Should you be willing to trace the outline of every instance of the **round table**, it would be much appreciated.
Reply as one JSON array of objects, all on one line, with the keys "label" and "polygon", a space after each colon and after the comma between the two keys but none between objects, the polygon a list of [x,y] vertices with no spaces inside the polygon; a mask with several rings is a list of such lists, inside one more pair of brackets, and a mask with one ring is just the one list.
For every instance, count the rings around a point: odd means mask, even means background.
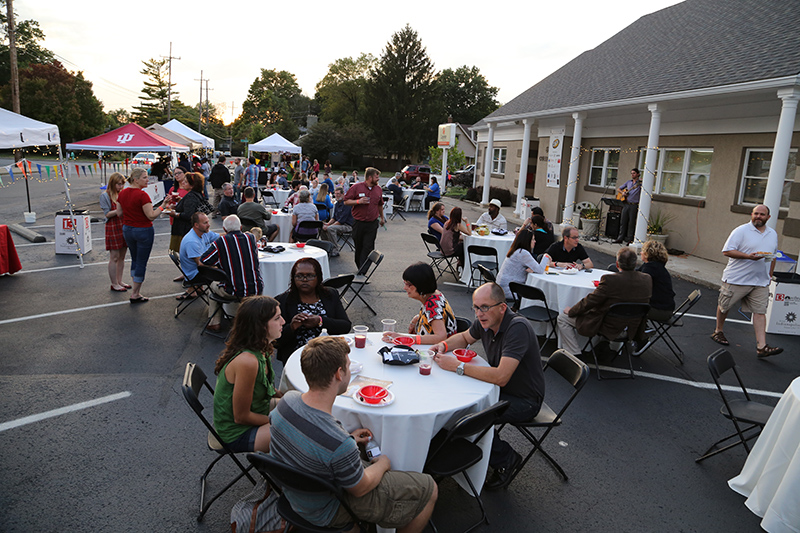
[{"label": "round table", "polygon": [[730,487],[747,498],[745,504],[753,513],[762,518],[761,527],[771,533],[796,532],[800,521],[800,377],[794,379],[781,398],[749,454],[740,474],[728,482]]},{"label": "round table", "polygon": [[[347,396],[337,396],[331,413],[350,431],[363,427],[371,430],[383,453],[390,458],[393,470],[422,472],[431,439],[443,427],[451,425],[462,416],[489,407],[498,401],[500,387],[443,370],[433,363],[430,376],[419,375],[418,365],[396,366],[382,364],[378,350],[387,344],[381,341],[382,333],[368,333],[367,345],[362,350],[351,346],[350,359],[362,363],[363,369],[359,375],[393,382],[389,389],[395,396],[395,401],[386,407],[366,407]],[[292,354],[285,365],[280,390],[298,390],[306,393],[308,387],[300,367],[301,348]],[[483,453],[482,461],[468,470],[470,478],[478,489],[483,485],[488,465],[493,432],[489,431],[480,443]],[[477,356],[470,364],[489,366],[484,360]]]},{"label": "round table", "polygon": [[[291,189],[269,189],[272,193],[279,207],[283,207],[290,194],[293,192]],[[263,204],[268,208],[274,208],[274,204],[270,201]]]},{"label": "round table", "polygon": [[498,271],[504,260],[516,236],[511,232],[501,236],[490,233],[489,235],[484,236],[478,235],[475,231],[469,236],[465,236],[464,241],[464,248],[465,264],[461,278],[462,283],[469,285],[471,281],[472,272],[471,263],[468,251],[469,245],[477,245],[491,247],[497,251]]},{"label": "round table", "polygon": [[285,242],[289,242],[293,228],[291,223],[292,213],[285,213],[279,210],[272,209],[271,212],[271,219],[265,223],[268,224],[276,224],[279,229],[278,235],[275,241]]},{"label": "round table", "polygon": [[311,257],[317,260],[321,265],[324,279],[330,277],[329,261],[325,250],[308,245],[301,249],[288,242],[271,242],[271,246],[283,246],[285,251],[277,254],[259,251],[259,265],[264,287],[262,294],[275,296],[287,290],[289,286],[292,267],[297,260],[303,257]]}]

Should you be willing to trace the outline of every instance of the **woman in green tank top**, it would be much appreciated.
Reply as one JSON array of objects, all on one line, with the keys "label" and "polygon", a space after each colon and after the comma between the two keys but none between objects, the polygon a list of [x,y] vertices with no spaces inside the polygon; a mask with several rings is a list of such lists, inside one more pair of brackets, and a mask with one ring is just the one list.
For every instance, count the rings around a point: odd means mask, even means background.
[{"label": "woman in green tank top", "polygon": [[274,373],[270,359],[273,341],[280,337],[284,322],[278,302],[269,296],[253,296],[243,300],[239,308],[225,349],[216,362],[215,373],[218,377],[214,397],[214,425],[222,440],[235,451],[269,451],[270,434],[269,421],[270,400],[281,395],[274,389]]}]

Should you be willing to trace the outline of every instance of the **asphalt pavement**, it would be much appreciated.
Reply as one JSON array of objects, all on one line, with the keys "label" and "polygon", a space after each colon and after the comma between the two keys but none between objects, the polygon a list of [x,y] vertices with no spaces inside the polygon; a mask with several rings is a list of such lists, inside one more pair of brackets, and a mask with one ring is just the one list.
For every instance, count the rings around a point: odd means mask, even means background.
[{"label": "asphalt pavement", "polygon": [[[222,347],[220,339],[200,335],[206,314],[202,304],[193,304],[179,319],[172,318],[179,286],[171,281],[178,272],[167,256],[169,225],[165,219],[155,221],[156,240],[143,291],[152,301],[132,307],[125,293],[110,292],[102,224],[92,224],[93,248],[81,269],[75,256],[54,255],[53,214],[64,205],[63,183],[31,183],[33,208],[39,217],[34,229],[47,237],[48,243],[32,244],[14,235],[24,271],[0,278],[0,466],[0,531],[229,531],[230,507],[249,490],[248,482],[241,482],[213,505],[202,523],[195,520],[199,503],[199,477],[215,455],[206,448],[204,428],[185,403],[179,386],[187,361],[196,362],[210,375]],[[491,523],[482,531],[650,531],[657,532],[758,531],[760,520],[744,506],[744,498],[729,489],[726,482],[740,471],[746,457],[743,449],[732,450],[697,465],[694,460],[711,443],[734,429],[719,413],[720,403],[704,359],[719,347],[710,338],[717,293],[701,284],[676,278],[675,288],[679,302],[697,287],[704,295],[675,337],[687,354],[682,367],[661,344],[634,361],[637,379],[599,383],[593,375],[566,415],[562,426],[553,431],[544,446],[570,475],[566,482],[543,460],[536,456],[507,490],[483,493]],[[382,317],[408,322],[420,306],[404,294],[401,273],[411,262],[428,260],[419,233],[425,231],[425,217],[422,213],[396,219],[378,234],[377,248],[387,255],[364,294],[379,313],[375,316],[357,302],[348,311],[353,323],[379,328]],[[756,360],[753,328],[738,316],[725,330],[745,382],[760,401],[773,404],[800,371],[800,338],[769,334],[769,344],[784,346],[786,352],[764,361]],[[460,531],[478,517],[474,503],[452,480],[440,483],[440,498],[433,517],[441,532]],[[0,190],[0,223],[21,223],[25,204],[24,188],[16,184]],[[70,184],[75,205],[99,214],[97,178],[74,177]],[[449,282],[439,284],[458,316],[471,317],[471,290]],[[547,372],[547,402],[557,407],[569,391]],[[224,459],[211,475],[211,489],[221,487],[237,470]],[[347,250],[331,262],[331,274],[354,272],[353,253]],[[524,440],[508,427],[503,434],[520,451],[529,449]],[[459,204],[473,220],[481,210],[470,204],[446,199],[448,208]],[[590,253],[598,266],[612,262],[611,254],[595,248]],[[621,369],[626,365],[619,359],[611,365]]]}]

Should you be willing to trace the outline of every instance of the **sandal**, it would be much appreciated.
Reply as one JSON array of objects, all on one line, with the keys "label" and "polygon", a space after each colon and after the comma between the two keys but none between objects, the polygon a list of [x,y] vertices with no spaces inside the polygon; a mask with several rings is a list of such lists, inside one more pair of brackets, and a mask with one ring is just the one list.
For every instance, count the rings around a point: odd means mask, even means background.
[{"label": "sandal", "polygon": [[149,301],[149,298],[140,296],[141,297],[135,298],[130,298],[130,303],[133,304],[145,303]]},{"label": "sandal", "polygon": [[773,347],[766,345],[761,348],[757,348],[757,358],[764,358],[782,353],[783,349],[779,347]]},{"label": "sandal", "polygon": [[193,299],[197,297],[196,295],[191,295],[187,292],[184,292],[184,293],[176,297],[176,300],[182,301],[187,300]]},{"label": "sandal", "polygon": [[711,335],[711,339],[720,344],[724,346],[728,346],[729,342],[722,331],[717,331],[719,332],[716,332]]},{"label": "sandal", "polygon": [[121,283],[120,285],[125,288],[128,289],[132,289],[132,286],[128,284],[124,283]]}]

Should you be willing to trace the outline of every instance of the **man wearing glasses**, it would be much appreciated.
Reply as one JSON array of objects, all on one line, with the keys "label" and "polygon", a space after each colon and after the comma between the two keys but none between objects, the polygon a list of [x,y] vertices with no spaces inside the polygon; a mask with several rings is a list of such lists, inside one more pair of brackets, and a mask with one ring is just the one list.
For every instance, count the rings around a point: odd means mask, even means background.
[{"label": "man wearing glasses", "polygon": [[[433,358],[442,369],[500,386],[500,398],[511,404],[497,424],[532,420],[538,413],[544,397],[545,385],[537,338],[530,321],[508,309],[503,290],[497,283],[486,283],[473,292],[473,309],[476,319],[468,330],[454,335],[431,348],[437,353]],[[496,431],[493,441],[489,464],[495,471],[485,484],[486,489],[498,489],[507,486],[522,457],[506,442],[500,439]],[[446,352],[473,344],[481,339],[489,367],[467,365]]]},{"label": "man wearing glasses", "polygon": [[566,226],[562,231],[562,241],[556,242],[549,247],[545,253],[550,256],[553,262],[551,266],[558,267],[562,267],[581,268],[581,264],[577,262],[582,261],[582,268],[593,269],[593,264],[586,251],[579,242],[579,230],[573,226]]}]

